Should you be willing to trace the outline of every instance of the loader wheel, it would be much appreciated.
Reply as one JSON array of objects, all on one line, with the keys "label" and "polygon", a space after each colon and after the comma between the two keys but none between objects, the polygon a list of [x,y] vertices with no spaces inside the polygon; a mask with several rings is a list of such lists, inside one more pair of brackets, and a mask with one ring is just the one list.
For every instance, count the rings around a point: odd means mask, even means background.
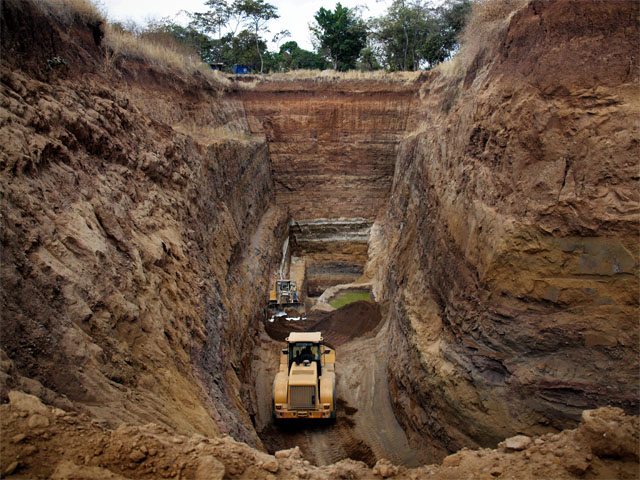
[{"label": "loader wheel", "polygon": [[335,424],[336,422],[336,410],[333,410],[330,414],[329,418],[328,419],[328,423],[331,424]]},{"label": "loader wheel", "polygon": [[280,419],[276,416],[275,403],[274,399],[273,401],[272,399],[272,420],[274,424],[278,424],[280,423]]},{"label": "loader wheel", "polygon": [[330,415],[328,421],[331,424],[335,424],[336,422],[337,413],[336,394],[335,378],[334,376],[333,387],[333,409],[330,413]]}]

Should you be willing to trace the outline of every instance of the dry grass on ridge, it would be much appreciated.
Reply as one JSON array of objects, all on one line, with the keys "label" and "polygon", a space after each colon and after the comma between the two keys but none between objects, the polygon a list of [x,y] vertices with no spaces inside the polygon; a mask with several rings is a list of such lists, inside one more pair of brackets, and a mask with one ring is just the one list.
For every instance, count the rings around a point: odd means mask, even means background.
[{"label": "dry grass on ridge", "polygon": [[195,52],[189,52],[183,47],[167,38],[162,39],[142,36],[118,29],[108,24],[106,29],[104,43],[110,50],[107,59],[112,62],[119,57],[144,61],[148,61],[157,67],[174,69],[187,74],[192,74],[199,72],[215,82],[223,84],[230,84],[229,80],[225,75],[218,71],[211,70],[209,66],[203,62]]},{"label": "dry grass on ridge", "polygon": [[353,70],[345,72],[341,72],[333,70],[296,70],[284,73],[276,73],[270,74],[264,77],[264,81],[308,80],[307,79],[331,83],[341,81],[375,81],[406,84],[411,83],[419,77],[421,71],[413,72],[406,71],[392,72],[388,72],[383,70],[373,71],[363,71]]},{"label": "dry grass on ridge", "polygon": [[171,69],[189,75],[200,73],[210,80],[218,84],[227,85],[231,83],[228,77],[221,72],[213,70],[204,62],[194,50],[182,45],[166,34],[136,34],[108,24],[106,29],[104,43],[108,48],[107,63],[111,63],[119,58],[146,61],[161,69]]},{"label": "dry grass on ridge", "polygon": [[69,26],[76,20],[87,22],[105,22],[104,15],[97,6],[93,2],[86,0],[34,0],[34,4],[42,10],[55,18],[64,25]]},{"label": "dry grass on ridge", "polygon": [[461,50],[451,60],[442,63],[435,67],[436,71],[449,78],[461,76],[479,52],[484,48],[489,49],[498,44],[498,38],[502,36],[508,26],[512,16],[516,11],[526,5],[529,0],[477,0],[473,5],[470,17],[461,36]]},{"label": "dry grass on ridge", "polygon": [[320,83],[332,84],[343,82],[347,83],[352,82],[375,82],[393,84],[409,85],[415,82],[423,71],[404,71],[390,72],[382,70],[374,71],[364,71],[352,70],[345,72],[341,72],[334,70],[313,70],[301,69],[287,72],[263,74],[248,75],[236,84],[238,88],[245,89],[254,89],[258,84],[273,82],[283,82],[312,81]]},{"label": "dry grass on ridge", "polygon": [[[106,59],[107,66],[119,58],[147,61],[161,69],[166,68],[190,75],[198,72],[217,84],[228,85],[232,82],[227,74],[217,71],[211,70],[207,64],[203,63],[195,52],[188,52],[174,41],[138,35],[115,28],[107,23],[104,15],[92,0],[35,0],[36,5],[66,25],[70,25],[76,20],[88,22],[102,21],[106,24],[104,44],[110,49]],[[436,71],[449,78],[460,77],[481,49],[496,44],[496,38],[502,34],[507,26],[513,13],[529,0],[478,0],[474,5],[470,19],[462,35],[462,50],[450,60],[437,66]],[[260,82],[311,80],[328,83],[341,82],[373,81],[394,83],[409,84],[417,80],[421,72],[391,72],[381,71],[365,72],[357,71],[339,72],[332,70],[298,70],[285,73],[277,73],[252,77],[250,81],[237,82],[241,88],[253,88]]]},{"label": "dry grass on ridge", "polygon": [[44,13],[49,15],[67,27],[78,21],[86,24],[102,22],[105,26],[105,32],[104,45],[108,47],[106,57],[107,67],[119,58],[147,61],[151,64],[161,69],[170,69],[189,75],[199,72],[212,81],[218,84],[227,85],[231,83],[228,77],[220,72],[211,70],[207,64],[202,62],[197,54],[189,51],[167,36],[159,37],[135,35],[130,32],[115,28],[107,22],[104,14],[93,0],[34,0],[34,4],[40,8]]}]

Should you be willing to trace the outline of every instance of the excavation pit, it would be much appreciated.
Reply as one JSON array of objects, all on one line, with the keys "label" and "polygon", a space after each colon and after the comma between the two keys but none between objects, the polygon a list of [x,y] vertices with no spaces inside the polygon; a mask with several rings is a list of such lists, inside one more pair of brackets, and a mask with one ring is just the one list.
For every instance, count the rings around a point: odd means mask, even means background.
[{"label": "excavation pit", "polygon": [[[315,470],[304,459],[323,465],[346,458],[424,468],[398,473],[406,478],[475,478],[494,475],[512,478],[633,478],[637,473],[638,420],[621,412],[638,413],[637,249],[637,88],[638,14],[638,2],[511,2],[518,10],[478,25],[483,38],[465,42],[466,53],[445,67],[408,75],[305,73],[235,82],[184,72],[100,41],[105,23],[88,12],[60,15],[72,2],[4,0],[0,17],[3,57],[1,81],[3,146],[0,215],[3,326],[0,345],[3,476],[30,478],[156,477],[209,478],[216,472],[230,478],[289,477],[370,478],[396,467],[375,469],[349,462]],[[309,328],[325,331],[338,350],[338,422],[334,425],[271,425],[271,386],[282,341],[272,339],[306,323],[260,323],[268,285],[285,237],[291,238],[289,275],[300,279],[308,298]],[[376,219],[366,280],[375,285],[383,315],[356,322],[358,301],[332,314],[314,316],[313,306],[332,299],[338,286],[364,280],[368,230]],[[537,437],[525,451],[463,450],[493,446],[516,434]],[[271,451],[299,445],[305,458],[267,457],[261,446]],[[63,55],[67,64],[43,70],[53,55]]]},{"label": "excavation pit", "polygon": [[290,228],[290,237],[291,253],[293,257],[304,258],[306,266],[306,289],[308,297],[317,298],[326,290],[335,285],[352,283],[362,276],[367,259],[368,241],[371,226],[371,222],[364,219],[324,219],[292,221]]}]

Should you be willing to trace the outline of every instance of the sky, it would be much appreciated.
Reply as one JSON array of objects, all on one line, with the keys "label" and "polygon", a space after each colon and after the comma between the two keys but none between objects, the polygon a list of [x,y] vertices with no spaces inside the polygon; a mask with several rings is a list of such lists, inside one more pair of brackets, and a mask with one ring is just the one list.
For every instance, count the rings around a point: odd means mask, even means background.
[{"label": "sky", "polygon": [[[338,0],[268,0],[268,2],[277,7],[280,18],[269,22],[268,27],[270,32],[262,37],[271,40],[276,33],[286,29],[291,33],[291,37],[280,41],[280,45],[283,41],[295,40],[301,48],[312,50],[311,36],[308,25],[313,19],[314,14],[322,7],[333,11]],[[149,20],[175,16],[182,10],[193,12],[206,12],[207,8],[203,0],[98,0],[98,4],[103,6],[110,21],[120,21],[133,20],[137,23],[144,24]],[[351,8],[357,6],[367,7],[363,11],[363,17],[380,16],[386,11],[387,6],[391,4],[392,0],[340,0],[343,6]],[[269,50],[277,50],[277,45],[270,43]]]}]

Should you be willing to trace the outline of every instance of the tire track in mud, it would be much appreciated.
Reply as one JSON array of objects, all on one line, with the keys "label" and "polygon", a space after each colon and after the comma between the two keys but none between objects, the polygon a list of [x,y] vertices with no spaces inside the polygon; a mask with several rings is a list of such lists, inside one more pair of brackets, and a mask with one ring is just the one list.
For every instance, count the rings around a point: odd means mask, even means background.
[{"label": "tire track in mud", "polygon": [[[427,459],[423,452],[411,448],[404,432],[398,423],[392,410],[386,376],[388,339],[389,332],[386,324],[380,325],[381,317],[377,303],[364,301],[353,303],[333,312],[314,313],[303,321],[276,320],[265,324],[266,335],[262,335],[260,344],[254,356],[254,370],[256,382],[257,408],[256,429],[267,451],[273,452],[298,446],[306,459],[317,465],[326,465],[348,458],[362,461],[372,467],[380,458],[386,458],[397,464],[415,466],[426,463]],[[278,355],[286,337],[290,331],[321,331],[327,344],[336,349],[337,405],[337,420],[335,424],[318,424],[307,421],[274,425],[271,419],[271,390],[279,359]]]},{"label": "tire track in mud", "polygon": [[293,424],[275,424],[271,422],[259,433],[265,446],[270,453],[279,450],[300,447],[306,459],[317,465],[326,465],[335,463],[345,458],[350,458],[362,461],[371,467],[376,463],[376,457],[373,451],[365,441],[353,435],[354,420],[345,412],[344,401],[338,399],[338,416],[340,420],[333,425],[327,424],[320,425],[309,422],[300,422]]}]

